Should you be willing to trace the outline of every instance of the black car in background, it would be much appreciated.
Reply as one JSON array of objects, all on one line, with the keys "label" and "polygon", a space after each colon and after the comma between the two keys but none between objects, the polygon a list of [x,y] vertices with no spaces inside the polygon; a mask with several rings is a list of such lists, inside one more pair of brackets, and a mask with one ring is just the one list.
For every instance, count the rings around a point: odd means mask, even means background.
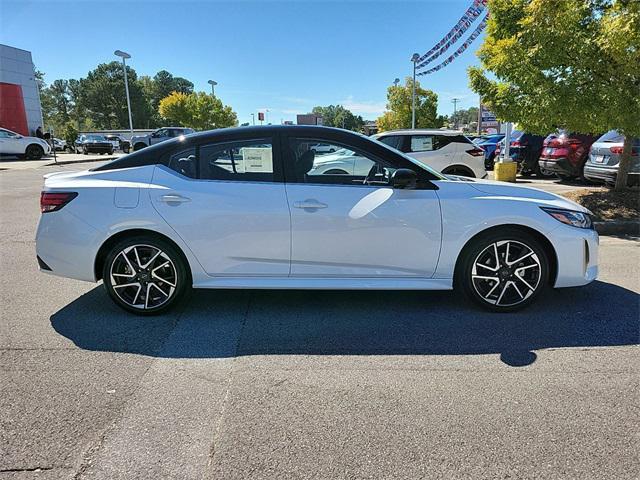
[{"label": "black car in background", "polygon": [[125,153],[129,153],[130,149],[130,142],[121,135],[117,134],[105,134],[105,138],[113,144],[115,150],[120,150]]},{"label": "black car in background", "polygon": [[112,144],[104,135],[91,134],[83,135],[85,134],[79,136],[75,143],[75,153],[82,153],[86,156],[88,153],[113,154],[114,149]]},{"label": "black car in background", "polygon": [[[554,176],[554,174],[545,170],[541,170],[538,163],[539,158],[541,154],[545,137],[528,133],[519,130],[515,130],[511,132],[510,145],[510,156],[512,160],[518,163],[518,170],[521,175],[526,176],[536,175],[545,177],[550,176]],[[504,143],[506,139],[502,139],[496,148],[495,158],[499,156],[501,150],[504,149]]]}]

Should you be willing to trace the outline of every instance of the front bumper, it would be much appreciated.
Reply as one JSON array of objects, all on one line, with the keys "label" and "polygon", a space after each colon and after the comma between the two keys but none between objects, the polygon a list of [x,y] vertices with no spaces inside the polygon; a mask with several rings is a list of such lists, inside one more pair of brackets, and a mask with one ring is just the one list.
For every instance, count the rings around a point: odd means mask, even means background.
[{"label": "front bumper", "polygon": [[566,225],[561,225],[547,234],[556,250],[558,270],[554,288],[582,286],[594,281],[598,275],[598,261],[599,239],[598,233],[594,230],[588,229],[581,229]]}]

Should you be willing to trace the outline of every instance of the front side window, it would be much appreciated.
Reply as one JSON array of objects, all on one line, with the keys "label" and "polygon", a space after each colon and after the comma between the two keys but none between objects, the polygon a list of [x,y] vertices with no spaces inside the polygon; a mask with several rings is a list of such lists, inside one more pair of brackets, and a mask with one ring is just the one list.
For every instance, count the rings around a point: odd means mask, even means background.
[{"label": "front side window", "polygon": [[293,181],[297,183],[309,183],[355,185],[387,184],[394,170],[365,152],[343,145],[291,137],[289,141],[289,150],[291,154]]},{"label": "front side window", "polygon": [[378,138],[379,141],[389,146],[398,150],[401,150],[403,141],[403,137],[399,135],[388,135],[390,136],[386,136]]},{"label": "front side window", "polygon": [[0,138],[10,138],[11,136],[8,131],[0,129]]},{"label": "front side window", "polygon": [[201,179],[210,180],[243,181],[256,181],[271,182],[275,181],[274,171],[272,139],[245,140],[223,143],[204,145],[200,147],[199,162]]}]

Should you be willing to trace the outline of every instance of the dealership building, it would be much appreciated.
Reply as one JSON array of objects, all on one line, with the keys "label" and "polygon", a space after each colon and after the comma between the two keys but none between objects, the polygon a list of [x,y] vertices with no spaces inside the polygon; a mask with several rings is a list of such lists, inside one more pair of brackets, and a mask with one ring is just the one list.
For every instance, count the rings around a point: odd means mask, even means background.
[{"label": "dealership building", "polygon": [[44,128],[39,92],[31,52],[24,50],[0,44],[0,126],[26,136],[35,134],[35,130],[40,126]]}]

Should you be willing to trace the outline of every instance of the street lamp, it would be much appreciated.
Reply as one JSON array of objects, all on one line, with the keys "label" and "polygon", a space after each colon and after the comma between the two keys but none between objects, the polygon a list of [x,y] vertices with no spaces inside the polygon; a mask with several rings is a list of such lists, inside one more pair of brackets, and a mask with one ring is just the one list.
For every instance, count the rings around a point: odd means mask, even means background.
[{"label": "street lamp", "polygon": [[399,78],[395,78],[393,82],[394,86],[396,86],[397,87],[400,81],[400,79]]},{"label": "street lamp", "polygon": [[216,97],[215,96],[214,89],[215,85],[217,85],[217,82],[213,80],[208,80],[208,82],[211,86],[212,92],[212,96]]},{"label": "street lamp", "polygon": [[420,57],[419,53],[414,53],[411,59],[413,66],[413,74],[412,97],[412,129],[415,129],[415,120],[416,98],[416,64]]},{"label": "street lamp", "polygon": [[117,56],[122,58],[123,67],[124,71],[125,87],[129,119],[130,131],[133,136],[133,127],[130,100],[127,75],[125,59],[131,58],[131,55],[127,53],[120,50],[117,50],[113,53]]},{"label": "street lamp", "polygon": [[255,113],[251,113],[252,119],[252,125],[255,126]]}]

